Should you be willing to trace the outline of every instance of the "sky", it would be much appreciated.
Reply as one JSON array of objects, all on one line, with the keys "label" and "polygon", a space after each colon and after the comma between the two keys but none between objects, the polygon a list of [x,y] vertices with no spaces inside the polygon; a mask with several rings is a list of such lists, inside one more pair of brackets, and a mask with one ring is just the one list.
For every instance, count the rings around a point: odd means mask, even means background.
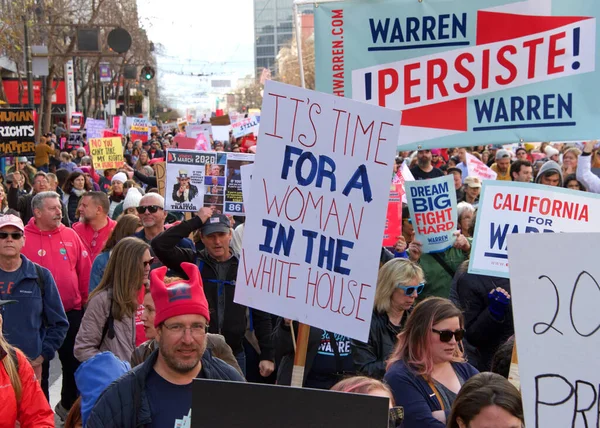
[{"label": "sky", "polygon": [[253,73],[254,65],[253,0],[137,0],[140,24],[146,31],[151,41],[164,47],[164,55],[157,55],[159,85],[173,107],[182,108],[195,106],[201,93],[207,89],[207,79],[189,76],[190,73],[214,73],[212,77],[225,78],[240,78]]}]

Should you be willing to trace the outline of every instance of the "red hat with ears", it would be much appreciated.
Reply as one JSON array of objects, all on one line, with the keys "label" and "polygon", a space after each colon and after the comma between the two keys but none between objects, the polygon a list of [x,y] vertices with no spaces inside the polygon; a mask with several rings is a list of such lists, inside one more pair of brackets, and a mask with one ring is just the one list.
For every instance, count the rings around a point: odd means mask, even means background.
[{"label": "red hat with ears", "polygon": [[151,272],[151,277],[150,290],[156,308],[155,327],[157,327],[166,320],[173,317],[181,315],[196,314],[204,316],[208,322],[210,321],[209,308],[207,300],[204,293],[202,280],[197,266],[190,263],[182,263],[181,267],[188,276],[189,280],[177,280],[166,285],[164,281],[167,269],[165,266],[156,269]]}]

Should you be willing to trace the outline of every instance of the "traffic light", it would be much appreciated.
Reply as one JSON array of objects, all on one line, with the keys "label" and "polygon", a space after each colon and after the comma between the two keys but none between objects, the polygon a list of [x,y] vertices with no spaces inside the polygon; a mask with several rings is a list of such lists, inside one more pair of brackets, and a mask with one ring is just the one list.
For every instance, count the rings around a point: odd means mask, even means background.
[{"label": "traffic light", "polygon": [[153,67],[149,66],[144,66],[141,70],[141,75],[142,79],[147,80],[149,80],[148,81],[153,79],[155,75],[155,71]]}]

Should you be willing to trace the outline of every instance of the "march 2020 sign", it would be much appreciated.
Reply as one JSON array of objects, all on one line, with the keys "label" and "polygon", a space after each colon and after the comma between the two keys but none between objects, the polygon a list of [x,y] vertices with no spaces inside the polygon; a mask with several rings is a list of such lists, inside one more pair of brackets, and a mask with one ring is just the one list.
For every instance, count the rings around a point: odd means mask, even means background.
[{"label": "march 2020 sign", "polygon": [[399,146],[431,148],[504,143],[511,141],[585,140],[597,137],[596,121],[600,111],[596,47],[598,35],[596,17],[600,15],[600,3],[564,0],[465,0],[443,1],[386,0],[323,4],[315,9],[316,52],[316,86],[318,90],[403,111]]},{"label": "march 2020 sign", "polygon": [[251,184],[252,197],[245,207],[247,216],[236,286],[235,302],[363,341],[368,339],[389,191],[401,113],[391,110],[267,80],[264,91],[259,138],[261,147],[256,155]]}]

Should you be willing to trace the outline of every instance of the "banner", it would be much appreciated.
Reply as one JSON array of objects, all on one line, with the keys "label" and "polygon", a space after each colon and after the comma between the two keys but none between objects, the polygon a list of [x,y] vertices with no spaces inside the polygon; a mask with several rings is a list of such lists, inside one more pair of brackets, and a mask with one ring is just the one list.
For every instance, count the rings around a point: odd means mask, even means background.
[{"label": "banner", "polygon": [[469,273],[481,274],[508,278],[509,268],[507,250],[507,237],[511,234],[523,233],[600,232],[600,222],[596,221],[600,215],[600,195],[557,187],[545,186],[539,184],[488,180],[483,182],[478,209],[469,267]]},{"label": "banner", "polygon": [[[130,136],[133,141],[140,139],[143,143],[148,141],[150,132],[149,122],[144,118],[133,118],[130,128]],[[131,118],[127,118],[128,120]]]},{"label": "banner", "polygon": [[597,427],[600,423],[599,415],[600,375],[596,369],[598,350],[598,321],[600,269],[598,259],[600,234],[561,233],[537,235],[514,235],[509,237],[509,251],[511,296],[520,382],[526,427]]},{"label": "banner", "polygon": [[415,232],[415,239],[423,244],[422,251],[426,253],[434,253],[443,252],[453,246],[455,239],[454,233],[457,229],[456,193],[452,176],[444,176],[439,178],[406,182],[405,187],[412,224]]},{"label": "banner", "polygon": [[316,86],[318,90],[403,111],[399,145],[403,150],[502,144],[514,141],[542,141],[587,140],[597,137],[598,100],[600,95],[596,50],[598,39],[596,18],[600,15],[600,3],[572,2],[565,0],[470,0],[436,1],[381,0],[326,3],[315,9],[315,28]]},{"label": "banner", "polygon": [[251,187],[252,199],[246,203],[248,212],[234,298],[235,302],[363,341],[368,339],[392,169],[401,113],[272,81],[267,81],[264,91],[259,139],[261,147],[256,157]]},{"label": "banner", "polygon": [[483,181],[484,180],[496,180],[498,174],[494,171],[484,163],[470,153],[466,153],[466,160],[468,172],[468,176],[474,176],[479,178]]},{"label": "banner", "polygon": [[112,71],[109,63],[100,63],[99,66],[99,81],[102,83],[107,83],[111,82],[112,78]]},{"label": "banner", "polygon": [[173,147],[177,149],[194,150],[195,150],[196,146],[196,139],[190,138],[185,137],[180,135],[178,135],[173,138]]},{"label": "banner", "polygon": [[122,140],[118,137],[113,137],[109,138],[99,138],[89,139],[89,145],[95,169],[102,170],[112,168],[118,168],[122,167],[124,162]]},{"label": "banner", "polygon": [[195,124],[193,125],[188,125],[186,128],[186,136],[189,138],[197,139],[200,134],[204,135],[205,140],[210,142],[210,137],[212,125],[208,124]]},{"label": "banner", "polygon": [[237,153],[227,153],[226,170],[227,168],[224,213],[227,214],[245,216],[244,201],[242,190],[242,181],[241,168],[246,165],[250,165],[254,163],[254,159],[255,155],[251,154]]},{"label": "banner", "polygon": [[229,137],[230,129],[231,129],[229,125],[225,126],[218,126],[212,125],[213,141],[229,142]]},{"label": "banner", "polygon": [[95,119],[87,118],[85,123],[86,131],[86,135],[88,139],[93,138],[103,138],[103,131],[106,127],[106,123],[105,120],[99,120]]},{"label": "banner", "polygon": [[33,156],[35,153],[35,137],[34,114],[32,110],[12,108],[0,109],[0,157],[11,156]]},{"label": "banner", "polygon": [[401,184],[392,184],[390,188],[389,198],[382,246],[387,247],[394,247],[398,239],[402,232],[402,198],[404,195],[403,183]]},{"label": "banner", "polygon": [[256,130],[259,126],[260,116],[254,116],[247,118],[240,121],[232,124],[232,133],[235,139],[251,133],[257,134]]},{"label": "banner", "polygon": [[213,206],[216,212],[223,213],[226,159],[226,153],[206,152],[201,152],[186,150],[169,149],[167,157],[166,170],[165,209],[171,211],[195,212],[204,206]]},{"label": "banner", "polygon": [[78,132],[82,129],[83,123],[84,117],[83,119],[83,114],[79,112],[73,112],[70,119],[70,132]]}]

